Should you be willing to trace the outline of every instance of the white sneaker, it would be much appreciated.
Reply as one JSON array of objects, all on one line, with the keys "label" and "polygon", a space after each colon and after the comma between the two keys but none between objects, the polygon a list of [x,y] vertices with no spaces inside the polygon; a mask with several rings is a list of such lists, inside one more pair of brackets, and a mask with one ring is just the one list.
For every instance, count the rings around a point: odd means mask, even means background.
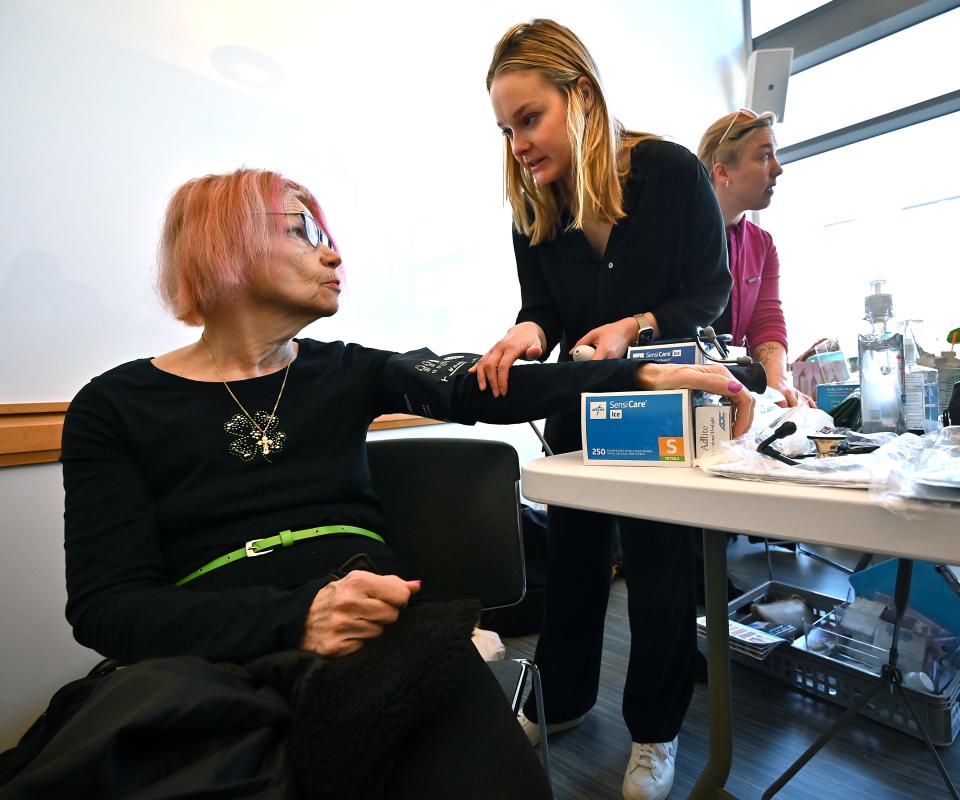
[{"label": "white sneaker", "polygon": [[679,740],[676,738],[670,742],[662,743],[633,743],[631,754],[623,781],[622,790],[624,800],[663,800],[668,797],[673,784],[675,759]]},{"label": "white sneaker", "polygon": [[[528,719],[522,711],[519,711],[517,718],[520,725],[532,746],[536,747],[540,743],[541,737],[541,732],[539,724]],[[565,731],[578,726],[583,722],[584,716],[582,715],[569,720],[562,722],[547,725],[546,730],[548,735],[553,733]]]}]

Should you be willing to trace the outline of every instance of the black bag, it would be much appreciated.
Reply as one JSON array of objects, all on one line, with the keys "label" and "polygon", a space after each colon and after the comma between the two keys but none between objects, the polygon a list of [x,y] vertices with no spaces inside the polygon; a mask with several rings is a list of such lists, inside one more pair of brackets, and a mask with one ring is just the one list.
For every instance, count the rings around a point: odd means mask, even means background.
[{"label": "black bag", "polygon": [[361,800],[381,800],[388,796],[393,764],[403,755],[407,734],[422,723],[456,691],[465,658],[477,657],[468,639],[479,610],[475,601],[425,602],[409,606],[385,632],[351,655],[328,660],[307,651],[281,651],[241,664],[211,662],[192,656],[147,659],[112,671],[107,664],[58,690],[43,716],[28,730],[16,748],[0,755],[0,797],[4,800],[55,800],[78,797],[229,798],[236,800],[290,800],[294,797]]},{"label": "black bag", "polygon": [[[138,796],[160,798],[198,796],[208,789],[239,800],[286,800],[295,794],[284,756],[292,711],[284,694],[241,665],[215,664],[187,656],[178,658],[150,659],[112,671],[99,669],[62,687],[54,696],[46,712],[29,729],[16,748],[0,755],[0,796],[5,800]],[[291,651],[280,654],[287,662],[308,661],[313,655]]]}]

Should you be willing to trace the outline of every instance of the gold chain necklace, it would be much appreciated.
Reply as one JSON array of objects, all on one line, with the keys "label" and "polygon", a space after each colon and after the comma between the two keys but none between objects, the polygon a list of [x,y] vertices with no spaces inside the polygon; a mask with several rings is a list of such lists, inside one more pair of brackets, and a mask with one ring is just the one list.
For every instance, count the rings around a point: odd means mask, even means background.
[{"label": "gold chain necklace", "polygon": [[212,351],[203,334],[201,334],[201,340],[212,363],[226,390],[254,428],[254,432],[252,435],[264,456],[269,455],[271,446],[275,444],[274,440],[267,434],[275,419],[276,412],[283,394],[292,362],[292,357],[286,366],[282,383],[277,399],[265,425],[261,427],[239,400],[228,384],[213,355]]}]

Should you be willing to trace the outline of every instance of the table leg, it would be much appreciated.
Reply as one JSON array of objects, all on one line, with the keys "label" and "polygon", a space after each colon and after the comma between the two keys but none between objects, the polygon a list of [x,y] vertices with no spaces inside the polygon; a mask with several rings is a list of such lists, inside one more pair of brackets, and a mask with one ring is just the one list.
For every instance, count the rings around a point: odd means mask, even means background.
[{"label": "table leg", "polygon": [[731,767],[732,755],[732,729],[731,696],[728,641],[729,635],[727,597],[727,532],[703,529],[706,612],[706,625],[708,637],[708,688],[710,723],[710,748],[709,759],[689,797],[693,800],[704,798],[734,798],[724,788]]}]

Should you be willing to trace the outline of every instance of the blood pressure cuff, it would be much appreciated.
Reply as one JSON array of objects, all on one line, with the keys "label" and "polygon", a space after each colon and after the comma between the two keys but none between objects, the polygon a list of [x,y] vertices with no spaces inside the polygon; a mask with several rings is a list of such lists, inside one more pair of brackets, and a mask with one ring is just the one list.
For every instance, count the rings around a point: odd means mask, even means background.
[{"label": "blood pressure cuff", "polygon": [[438,356],[427,348],[393,355],[387,360],[383,374],[383,389],[389,407],[402,407],[410,414],[435,419],[472,424],[475,420],[466,420],[455,411],[461,405],[457,402],[463,392],[469,369],[482,357],[476,354],[460,353]]}]

